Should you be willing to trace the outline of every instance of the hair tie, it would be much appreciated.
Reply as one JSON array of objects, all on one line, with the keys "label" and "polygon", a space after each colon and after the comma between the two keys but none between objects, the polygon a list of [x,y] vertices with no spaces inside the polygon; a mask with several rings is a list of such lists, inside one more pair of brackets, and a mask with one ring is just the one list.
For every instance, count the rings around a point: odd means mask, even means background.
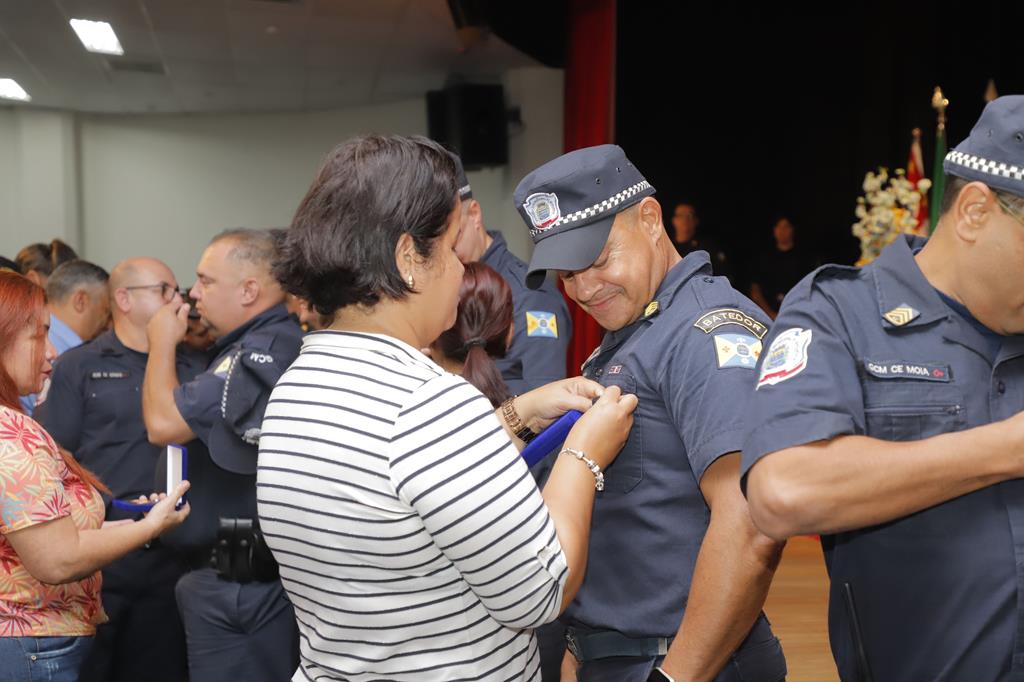
[{"label": "hair tie", "polygon": [[465,342],[463,347],[468,351],[471,347],[477,346],[482,348],[486,348],[487,342],[485,338],[479,337],[474,337],[469,339]]}]

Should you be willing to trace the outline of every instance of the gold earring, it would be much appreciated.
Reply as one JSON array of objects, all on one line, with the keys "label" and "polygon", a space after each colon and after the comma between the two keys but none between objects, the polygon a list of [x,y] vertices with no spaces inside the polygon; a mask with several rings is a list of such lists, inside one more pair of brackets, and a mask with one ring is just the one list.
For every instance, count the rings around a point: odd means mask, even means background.
[{"label": "gold earring", "polygon": [[409,288],[413,288],[414,282],[413,276],[410,273],[407,280]]}]

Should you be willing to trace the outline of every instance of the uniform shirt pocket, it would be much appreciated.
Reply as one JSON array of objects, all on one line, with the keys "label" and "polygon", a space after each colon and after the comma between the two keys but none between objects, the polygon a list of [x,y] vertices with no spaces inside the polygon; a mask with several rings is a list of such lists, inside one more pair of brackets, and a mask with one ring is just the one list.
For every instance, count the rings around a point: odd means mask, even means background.
[{"label": "uniform shirt pocket", "polygon": [[880,380],[870,376],[863,379],[866,436],[892,441],[912,441],[963,429],[966,422],[963,396],[957,385],[909,379],[894,380],[890,379]]},{"label": "uniform shirt pocket", "polygon": [[[633,424],[626,443],[616,458],[607,468],[605,472],[606,485],[605,494],[618,492],[627,493],[636,487],[643,478],[644,445],[643,440],[643,417],[639,408],[633,412]],[[616,365],[605,370],[599,382],[605,386],[618,386],[624,394],[628,393],[637,394],[637,383],[632,375],[621,371],[615,372]]]}]

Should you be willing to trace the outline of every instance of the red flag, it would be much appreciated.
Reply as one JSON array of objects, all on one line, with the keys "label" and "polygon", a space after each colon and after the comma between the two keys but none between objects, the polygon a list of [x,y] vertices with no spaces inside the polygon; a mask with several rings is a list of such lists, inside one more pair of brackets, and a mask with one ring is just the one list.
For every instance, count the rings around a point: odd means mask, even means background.
[{"label": "red flag", "polygon": [[[906,166],[906,178],[916,188],[919,181],[925,178],[923,171],[923,157],[920,144],[921,131],[916,127],[913,131],[913,139],[910,149]],[[916,216],[917,227],[916,231],[922,234],[927,234],[927,228],[929,220],[929,213],[927,193],[922,193]]]}]

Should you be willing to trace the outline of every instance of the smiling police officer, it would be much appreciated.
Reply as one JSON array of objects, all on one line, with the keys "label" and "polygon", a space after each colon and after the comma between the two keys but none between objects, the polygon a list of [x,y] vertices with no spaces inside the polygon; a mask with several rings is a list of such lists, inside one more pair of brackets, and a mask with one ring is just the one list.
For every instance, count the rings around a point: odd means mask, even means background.
[{"label": "smiling police officer", "polygon": [[801,533],[821,533],[831,584],[829,623],[831,645],[842,680],[1024,680],[1024,416],[1024,206],[1024,97],[1012,95],[989,103],[967,139],[945,157],[944,169],[950,177],[942,201],[940,219],[930,239],[899,238],[865,269],[827,265],[808,276],[786,297],[762,362],[743,452],[749,503],[757,525],[778,539]]},{"label": "smiling police officer", "polygon": [[781,680],[787,672],[782,651],[761,610],[782,547],[755,530],[738,484],[739,453],[745,405],[754,383],[754,366],[767,325],[756,305],[734,290],[725,278],[714,276],[705,251],[680,258],[666,233],[653,188],[615,145],[602,145],[565,154],[530,173],[517,187],[513,197],[535,243],[526,283],[540,285],[548,269],[558,272],[567,293],[608,332],[584,367],[584,376],[639,396],[629,441],[605,474],[605,489],[595,499],[587,572],[577,598],[566,611],[568,645],[580,664],[577,678],[583,682],[665,680]]}]

